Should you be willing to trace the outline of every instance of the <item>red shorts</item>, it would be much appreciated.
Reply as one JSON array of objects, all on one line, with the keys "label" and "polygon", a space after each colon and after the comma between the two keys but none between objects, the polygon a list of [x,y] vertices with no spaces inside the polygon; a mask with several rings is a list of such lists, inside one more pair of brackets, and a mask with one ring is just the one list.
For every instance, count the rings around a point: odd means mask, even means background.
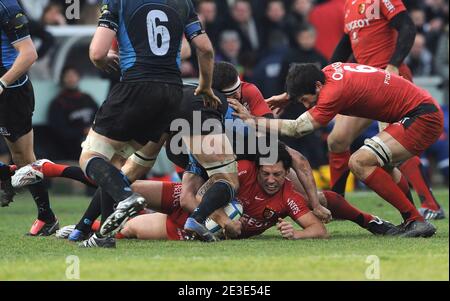
[{"label": "red shorts", "polygon": [[443,131],[444,116],[442,110],[437,106],[438,110],[437,112],[427,113],[416,116],[406,117],[401,121],[390,125],[384,130],[388,133],[412,154],[415,155],[419,155],[422,153],[439,139]]},{"label": "red shorts", "polygon": [[181,183],[164,182],[163,184],[161,208],[162,213],[167,214],[166,227],[167,235],[170,240],[183,240],[185,236],[183,228],[189,214],[181,208],[180,203]]}]

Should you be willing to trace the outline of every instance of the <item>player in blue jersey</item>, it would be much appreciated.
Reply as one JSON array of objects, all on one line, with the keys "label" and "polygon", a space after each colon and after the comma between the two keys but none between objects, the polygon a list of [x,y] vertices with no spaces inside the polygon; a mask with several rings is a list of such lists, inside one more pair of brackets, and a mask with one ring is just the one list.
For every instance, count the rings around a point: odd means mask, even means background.
[{"label": "player in blue jersey", "polygon": [[[33,146],[32,116],[35,104],[33,88],[26,72],[37,59],[37,53],[29,34],[28,20],[23,10],[16,0],[0,0],[0,134],[4,136],[13,160],[17,167],[21,167],[36,161]],[[58,228],[58,222],[50,207],[48,192],[43,183],[37,183],[28,187],[38,207],[38,218],[33,224],[28,234],[33,236],[42,235],[46,236],[54,233]],[[9,181],[6,177],[2,182],[2,187],[6,190],[2,197],[4,206],[11,201],[13,195]]]},{"label": "player in blue jersey", "polygon": [[[197,50],[200,70],[200,82],[195,94],[203,96],[206,103],[215,108],[221,102],[214,94],[211,88],[214,54],[212,46],[198,18],[191,0],[152,0],[134,1],[104,0],[99,25],[90,46],[90,57],[95,66],[106,71],[120,69],[121,81],[113,87],[107,99],[98,111],[93,127],[83,145],[80,164],[86,175],[100,187],[102,196],[102,228],[99,234],[91,237],[84,245],[88,247],[93,246],[100,246],[108,240],[107,234],[113,231],[130,216],[143,208],[145,200],[139,195],[132,192],[129,182],[119,169],[130,155],[137,153],[144,146],[154,144],[156,150],[160,148],[162,136],[176,116],[183,95],[180,71],[180,52],[183,32],[187,39]],[[117,37],[119,48],[119,54],[110,51],[112,40]],[[152,161],[154,158],[144,157],[140,161]],[[112,214],[114,203],[117,203],[116,214]]]}]

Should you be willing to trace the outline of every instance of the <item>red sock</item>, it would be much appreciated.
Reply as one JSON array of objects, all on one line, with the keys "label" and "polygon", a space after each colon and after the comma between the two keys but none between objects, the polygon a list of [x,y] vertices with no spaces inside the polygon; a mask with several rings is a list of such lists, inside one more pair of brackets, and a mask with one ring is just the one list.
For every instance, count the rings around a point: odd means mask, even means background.
[{"label": "red sock", "polygon": [[350,151],[346,151],[341,153],[337,153],[329,152],[329,156],[330,172],[331,181],[330,185],[332,190],[344,196],[346,182],[349,172],[348,163],[351,155]]},{"label": "red sock", "polygon": [[410,202],[414,205],[414,201],[410,190],[408,182],[405,176],[402,173],[400,181],[397,184],[402,191],[407,197]]},{"label": "red sock", "polygon": [[69,167],[68,165],[54,164],[56,163],[49,162],[45,162],[42,167],[42,171],[45,177],[47,178],[60,177],[65,169]]},{"label": "red sock", "polygon": [[440,206],[433,195],[431,190],[425,180],[421,170],[421,163],[419,157],[416,156],[403,163],[400,167],[400,169],[407,178],[417,193],[419,197],[423,207],[428,208],[432,210],[439,210]]},{"label": "red sock", "polygon": [[347,220],[351,221],[355,223],[364,228],[366,228],[368,223],[373,219],[373,216],[367,213],[363,212],[358,209],[354,207],[340,195],[332,191],[323,191],[324,194],[327,201],[327,207],[331,212],[333,218]]},{"label": "red sock", "polygon": [[94,232],[98,232],[100,230],[101,226],[101,222],[99,220],[95,220],[92,224],[91,226],[91,230]]},{"label": "red sock", "polygon": [[381,197],[387,201],[392,205],[399,210],[401,214],[405,221],[419,220],[422,221],[424,220],[415,207],[411,203],[406,196],[399,187],[393,180],[391,176],[383,169],[379,167],[377,167],[372,174],[371,174],[365,179],[364,183]]}]

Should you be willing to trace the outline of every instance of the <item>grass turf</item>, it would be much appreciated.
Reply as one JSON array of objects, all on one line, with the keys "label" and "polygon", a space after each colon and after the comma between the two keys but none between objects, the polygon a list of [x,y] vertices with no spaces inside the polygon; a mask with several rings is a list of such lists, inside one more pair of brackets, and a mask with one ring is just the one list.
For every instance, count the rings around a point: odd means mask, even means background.
[{"label": "grass turf", "polygon": [[[371,264],[365,262],[371,254],[379,257],[379,280],[449,280],[449,219],[434,222],[439,231],[433,238],[407,239],[376,237],[351,222],[336,221],[326,225],[332,238],[324,240],[289,241],[282,239],[274,229],[268,231],[261,236],[251,239],[239,241],[227,241],[211,244],[196,242],[148,241],[124,240],[118,241],[117,249],[80,249],[74,244],[51,237],[25,237],[24,233],[28,230],[37,212],[29,194],[24,193],[8,208],[0,208],[0,280],[67,280],[66,271],[71,262],[66,263],[67,256],[74,255],[80,259],[80,280],[367,280],[366,270],[371,271]],[[76,223],[89,202],[87,197],[52,196],[52,206],[63,226]],[[373,193],[360,193],[347,194],[347,199],[360,208],[396,223],[401,222],[396,210]],[[436,190],[435,195],[448,213],[448,190]]]}]

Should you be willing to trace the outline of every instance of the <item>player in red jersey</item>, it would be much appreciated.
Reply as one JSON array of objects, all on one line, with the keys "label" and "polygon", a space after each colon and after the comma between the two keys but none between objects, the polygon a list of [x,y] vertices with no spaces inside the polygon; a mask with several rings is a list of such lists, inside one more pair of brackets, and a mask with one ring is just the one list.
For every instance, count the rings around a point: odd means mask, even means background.
[{"label": "player in red jersey", "polygon": [[[331,62],[342,62],[347,61],[352,53],[357,63],[385,69],[392,73],[399,74],[412,82],[412,75],[407,65],[402,62],[408,54],[414,42],[415,34],[415,27],[407,12],[401,0],[373,0],[369,1],[363,0],[347,0],[345,4],[345,21],[344,34],[332,57]],[[349,172],[348,163],[350,156],[350,144],[373,122],[368,119],[338,115],[333,129],[327,140],[328,140],[332,189],[339,193],[344,194],[346,181]],[[422,174],[419,157],[415,156],[401,165],[400,169],[407,178],[419,195],[422,205],[420,212],[425,216],[427,211],[432,211],[437,213],[430,215],[439,218],[444,218],[444,213],[435,199]],[[380,124],[380,130],[384,129],[387,125]],[[409,193],[409,199],[413,201]]]},{"label": "player in red jersey", "polygon": [[275,107],[283,107],[290,99],[302,102],[309,110],[293,121],[285,120],[265,120],[251,116],[245,108],[237,102],[230,102],[238,117],[251,123],[278,130],[284,135],[299,137],[311,133],[316,129],[327,124],[338,114],[376,120],[392,124],[376,136],[365,141],[365,145],[350,157],[349,166],[353,173],[369,187],[399,210],[404,220],[401,235],[407,237],[427,237],[433,235],[436,230],[434,226],[426,222],[406,196],[401,174],[395,166],[415,155],[419,155],[439,138],[443,129],[443,113],[436,101],[426,92],[401,77],[383,70],[364,65],[343,63],[334,63],[321,70],[312,64],[296,64],[291,67],[287,79],[287,94],[272,100],[270,104]]},{"label": "player in red jersey", "polygon": [[[276,225],[282,236],[288,239],[321,238],[328,236],[325,227],[309,209],[308,205],[303,196],[296,192],[293,185],[286,177],[291,166],[292,159],[284,145],[280,144],[277,164],[263,165],[247,160],[239,161],[239,173],[240,189],[236,198],[243,205],[243,215],[240,220],[241,234],[236,238],[246,238],[258,235]],[[188,214],[181,209],[179,202],[180,184],[169,183],[159,184],[146,181],[138,181],[133,185],[133,189],[139,192],[152,202],[151,207],[167,214],[150,214],[138,216],[127,223],[121,233],[124,237],[143,239],[159,239],[182,240],[186,237],[182,229]],[[335,218],[350,220],[375,234],[387,234],[391,231],[396,231],[395,227],[389,223],[353,207],[341,196],[331,191],[322,193],[322,197]],[[289,216],[305,230],[295,230],[292,224],[282,219]],[[203,192],[199,191],[199,198]]]}]

